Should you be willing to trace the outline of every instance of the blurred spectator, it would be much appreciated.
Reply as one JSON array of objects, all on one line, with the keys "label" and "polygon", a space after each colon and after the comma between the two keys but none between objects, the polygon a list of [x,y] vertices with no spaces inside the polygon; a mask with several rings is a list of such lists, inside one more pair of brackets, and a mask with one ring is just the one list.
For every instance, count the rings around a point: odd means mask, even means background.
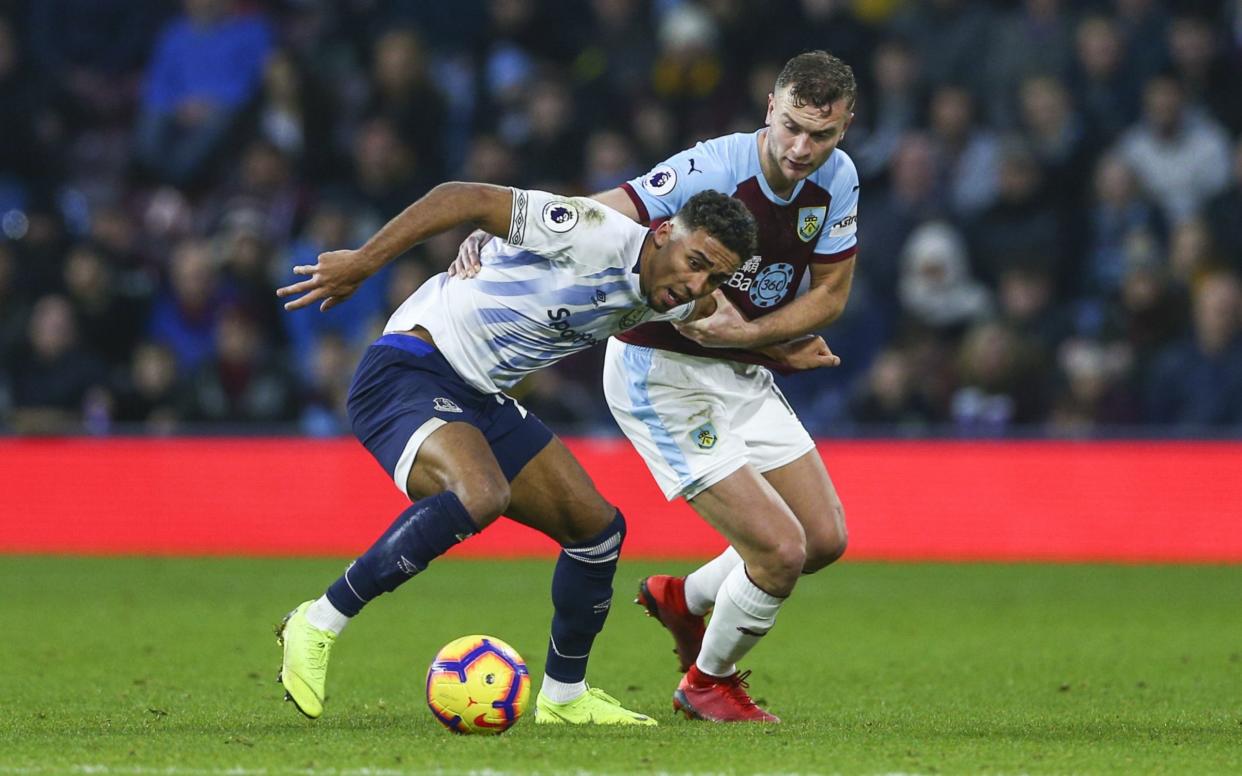
[{"label": "blurred spectator", "polygon": [[171,255],[166,284],[155,297],[147,332],[151,339],[168,347],[174,353],[181,373],[190,373],[211,356],[216,335],[215,329],[220,313],[233,294],[225,287],[209,243],[205,240],[191,239],[178,244]]},{"label": "blurred spectator", "polygon": [[859,219],[859,242],[869,245],[868,259],[857,264],[858,282],[888,309],[896,307],[902,250],[911,233],[923,221],[946,216],[948,209],[937,183],[935,150],[928,137],[922,134],[909,134],[902,139],[893,156],[888,187],[862,188],[860,212],[867,215]]},{"label": "blurred spectator", "polygon": [[1149,419],[1163,423],[1221,425],[1242,423],[1242,284],[1234,273],[1219,272],[1203,277],[1193,294],[1193,333],[1191,337],[1168,348],[1154,364],[1147,398]]},{"label": "blurred spectator", "polygon": [[1021,82],[1019,97],[1022,135],[1043,172],[1045,190],[1058,192],[1055,198],[1058,211],[1067,217],[1080,211],[1089,182],[1088,173],[1096,150],[1094,140],[1089,136],[1086,124],[1074,109],[1067,89],[1062,81],[1048,76],[1033,76]]},{"label": "blurred spectator", "polygon": [[40,81],[37,70],[30,67],[10,18],[0,15],[0,111],[4,117],[4,142],[0,143],[0,213],[23,206],[34,184],[51,185],[53,153],[48,146],[48,125],[55,121],[50,105],[40,99],[45,87]]},{"label": "blurred spectator", "polygon": [[131,364],[114,386],[113,421],[124,426],[137,426],[144,432],[164,435],[177,431],[181,417],[185,391],[189,389],[178,377],[176,357],[168,347],[151,342],[143,342],[135,347]]},{"label": "blurred spectator", "polygon": [[16,351],[25,337],[25,329],[30,306],[23,295],[18,283],[16,258],[11,244],[0,241],[0,372],[4,372],[4,367],[11,363]]},{"label": "blurred spectator", "polygon": [[931,95],[930,126],[943,172],[945,190],[957,216],[969,218],[985,209],[995,201],[997,189],[1000,148],[995,134],[976,122],[974,99],[967,89],[959,85],[940,85]]},{"label": "blurred spectator", "polygon": [[1053,273],[1049,270],[1050,262],[1046,256],[1017,254],[1001,269],[997,286],[997,296],[1000,319],[1012,329],[1021,332],[1046,356],[1050,356],[1058,344],[1073,333],[1074,327],[1068,311],[1058,303]]},{"label": "blurred spectator", "polygon": [[82,432],[89,402],[98,404],[105,398],[106,372],[103,363],[79,345],[78,328],[69,302],[62,296],[51,295],[40,298],[34,305],[29,319],[26,341],[16,356],[11,370],[13,429],[19,433],[57,434]]},{"label": "blurred spectator", "polygon": [[652,70],[652,89],[660,99],[677,104],[679,113],[701,109],[706,99],[712,96],[721,85],[724,74],[724,65],[718,51],[720,32],[716,22],[709,13],[697,5],[687,3],[673,6],[659,23],[657,32],[660,48]]},{"label": "blurred spectator", "polygon": [[145,296],[127,295],[117,282],[116,274],[97,247],[86,243],[75,246],[69,253],[64,271],[64,288],[82,332],[82,343],[94,355],[102,358],[112,367],[128,362],[131,347],[141,334],[147,313],[148,300]]},{"label": "blurred spectator", "polygon": [[1128,66],[1141,82],[1145,82],[1167,64],[1168,56],[1165,40],[1165,34],[1169,21],[1161,0],[1113,0],[1114,11],[1127,52]]},{"label": "blurred spectator", "polygon": [[631,147],[625,136],[617,132],[607,131],[599,131],[591,135],[587,140],[584,178],[582,188],[587,192],[599,192],[613,188],[628,180],[633,179],[643,172],[635,158]]},{"label": "blurred spectator", "polygon": [[1148,195],[1161,206],[1170,222],[1174,223],[1192,215],[1210,198],[1228,186],[1229,164],[1229,143],[1224,131],[1217,122],[1185,106],[1182,87],[1176,79],[1163,74],[1148,81],[1144,91],[1144,120],[1126,132],[1118,148],[1134,170]]},{"label": "blurred spectator", "polygon": [[928,222],[916,228],[907,241],[902,257],[902,273],[899,283],[899,293],[903,311],[908,322],[917,328],[951,336],[989,315],[993,308],[988,290],[971,276],[966,244],[959,232],[946,222]]},{"label": "blurred spectator", "polygon": [[293,380],[264,347],[264,334],[242,308],[232,307],[221,312],[216,330],[214,358],[202,364],[191,380],[185,412],[187,421],[239,424],[291,422],[298,416],[298,400]]},{"label": "blurred spectator", "polygon": [[1141,195],[1136,177],[1130,164],[1119,155],[1109,154],[1099,159],[1094,172],[1094,199],[1087,211],[1087,242],[1085,254],[1085,265],[1079,273],[1078,291],[1107,298],[1117,293],[1129,263],[1130,252],[1138,246],[1155,246],[1162,244],[1165,230],[1163,218],[1157,209]]},{"label": "blurred spectator", "polygon": [[1242,217],[1238,216],[1242,213],[1242,135],[1234,145],[1231,183],[1227,188],[1209,200],[1205,208],[1205,215],[1215,244],[1238,271],[1242,271]]},{"label": "blurred spectator", "polygon": [[301,403],[302,407],[299,424],[303,432],[311,436],[322,437],[349,434],[346,406],[356,360],[355,354],[343,337],[334,333],[328,333],[316,340],[309,361],[309,379],[302,395]]},{"label": "blurred spectator", "polygon": [[141,71],[159,27],[168,14],[168,3],[157,0],[40,0],[29,4],[29,26],[30,52],[37,58],[41,71],[52,78],[63,93],[60,99],[78,126],[124,121],[128,116],[138,93]]},{"label": "blurred spectator", "polygon": [[925,0],[907,4],[893,19],[891,29],[911,42],[916,52],[924,78],[932,84],[954,83],[967,85],[969,91],[979,94],[983,93],[987,77],[986,68],[980,66],[980,59],[989,49],[995,27],[992,13],[985,5],[967,0]]},{"label": "blurred spectator", "polygon": [[415,153],[402,138],[391,120],[384,118],[371,118],[359,127],[353,142],[353,175],[344,195],[355,204],[368,210],[367,216],[384,222],[395,216],[429,189],[430,185],[419,167]]},{"label": "blurred spectator", "polygon": [[1173,280],[1184,288],[1192,287],[1200,276],[1206,273],[1223,267],[1224,262],[1216,248],[1210,231],[1204,219],[1196,216],[1179,223],[1172,232],[1169,243],[1169,267]]},{"label": "blurred spectator", "polygon": [[390,122],[401,139],[414,155],[425,176],[435,180],[443,179],[443,134],[446,128],[447,103],[431,75],[423,43],[416,30],[409,28],[398,28],[385,31],[374,43],[371,82],[373,90],[366,108],[366,116],[382,116]]},{"label": "blurred spectator", "polygon": [[329,95],[316,80],[307,66],[292,50],[283,47],[269,56],[264,67],[261,91],[255,109],[255,121],[258,136],[278,150],[283,157],[294,163],[300,175],[312,182],[323,183],[334,173],[337,163],[333,125],[336,109]]},{"label": "blurred spectator", "polygon": [[914,128],[920,117],[922,97],[917,65],[913,53],[905,42],[898,38],[889,38],[880,42],[870,58],[872,80],[875,87],[868,93],[869,97],[856,107],[857,118],[850,128],[849,151],[864,182],[871,183],[888,167],[904,136]]},{"label": "blurred spectator", "polygon": [[579,126],[574,119],[572,96],[566,84],[554,78],[540,78],[532,84],[524,114],[527,130],[518,150],[521,179],[531,182],[532,187],[550,191],[577,193],[581,186],[584,139]]},{"label": "blurred spectator", "polygon": [[1139,80],[1126,66],[1124,46],[1116,21],[1106,16],[1090,15],[1080,21],[1076,31],[1076,62],[1071,82],[1073,91],[1087,123],[1104,143],[1113,141],[1139,117]]},{"label": "blurred spectator", "polygon": [[1210,112],[1215,119],[1223,123],[1234,133],[1242,131],[1242,100],[1238,100],[1233,92],[1236,87],[1237,72],[1229,67],[1223,53],[1220,37],[1214,29],[1210,20],[1199,15],[1183,14],[1174,18],[1168,28],[1167,36],[1172,69],[1184,88],[1188,103]]},{"label": "blurred spectator", "polygon": [[1082,338],[1073,338],[1065,341],[1059,351],[1058,361],[1063,378],[1057,388],[1050,420],[1051,428],[1058,433],[1076,435],[1088,434],[1102,426],[1121,426],[1136,423],[1140,417],[1140,409],[1126,379],[1131,365],[1129,349],[1123,345]]},{"label": "blurred spectator", "polygon": [[1136,369],[1147,370],[1150,363],[1164,347],[1183,335],[1186,328],[1186,305],[1182,290],[1173,284],[1167,270],[1154,253],[1137,247],[1128,256],[1128,266],[1122,282],[1118,314],[1122,335],[1134,354]]},{"label": "blurred spectator", "polygon": [[916,391],[917,379],[913,365],[904,351],[891,347],[880,353],[873,362],[864,379],[860,384],[851,401],[850,416],[856,422],[917,429],[928,426],[935,418],[934,409],[928,405],[926,396]]},{"label": "blurred spectator", "polygon": [[651,23],[649,4],[641,0],[590,0],[591,26],[580,35],[585,45],[573,64],[576,80],[581,84],[583,104],[597,120],[608,120],[616,104],[633,102],[645,94],[657,46],[650,33]]},{"label": "blurred spectator", "polygon": [[1072,22],[1060,0],[1023,0],[1019,7],[1009,11],[996,21],[986,57],[987,63],[985,70],[990,79],[987,103],[987,115],[1000,126],[1013,126],[1016,122],[1019,106],[1013,101],[1020,84],[1036,76],[1042,76],[1058,82],[1068,74],[1073,60],[1074,38]]},{"label": "blurred spectator", "polygon": [[183,0],[185,15],[171,22],[161,33],[150,65],[136,128],[136,152],[139,161],[160,180],[180,186],[197,183],[205,167],[233,131],[246,104],[259,86],[266,57],[271,47],[271,31],[262,15],[237,12],[233,0]]},{"label": "blurred spectator", "polygon": [[[346,304],[336,306],[325,312],[320,312],[317,306],[291,311],[279,311],[279,318],[292,346],[292,359],[297,371],[312,381],[320,339],[331,336],[341,339],[349,348],[360,348],[369,336],[377,319],[385,319],[394,307],[388,307],[385,297],[389,276],[396,271],[393,264],[381,270],[359,288]],[[293,245],[283,261],[281,280],[274,286],[283,286],[301,279],[292,272],[293,266],[315,264],[318,254],[326,251],[357,247],[363,238],[351,230],[351,213],[342,203],[326,202],[319,206],[312,216],[305,232]],[[269,297],[275,302],[274,289]]]},{"label": "blurred spectator", "polygon": [[1030,343],[1005,325],[995,322],[977,324],[966,334],[959,352],[958,361],[959,387],[954,391],[951,402],[952,419],[959,430],[967,433],[989,435],[1001,433],[1013,425],[1028,425],[1042,420],[1046,408],[1048,372],[1037,351]]},{"label": "blurred spectator", "polygon": [[1065,265],[1062,248],[1065,236],[1062,230],[1060,217],[1049,197],[1044,196],[1040,169],[1026,147],[1021,142],[1012,142],[1003,148],[998,169],[998,195],[996,201],[980,214],[971,227],[972,246],[975,254],[973,266],[989,284],[995,284],[1003,268],[1015,253],[1042,257],[1058,274]]}]

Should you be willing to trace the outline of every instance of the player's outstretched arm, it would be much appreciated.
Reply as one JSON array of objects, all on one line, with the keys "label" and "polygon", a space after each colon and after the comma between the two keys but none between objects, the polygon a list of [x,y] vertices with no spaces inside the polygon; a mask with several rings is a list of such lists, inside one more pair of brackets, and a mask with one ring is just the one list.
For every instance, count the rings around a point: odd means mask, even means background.
[{"label": "player's outstretched arm", "polygon": [[490,232],[504,234],[509,230],[513,197],[511,189],[487,184],[452,182],[439,185],[386,224],[359,249],[327,252],[319,255],[316,265],[295,265],[293,273],[310,277],[306,280],[277,289],[279,297],[300,296],[285,303],[285,310],[295,310],[319,301],[322,312],[345,300],[369,277],[390,261],[422,241],[463,224],[472,224]]}]

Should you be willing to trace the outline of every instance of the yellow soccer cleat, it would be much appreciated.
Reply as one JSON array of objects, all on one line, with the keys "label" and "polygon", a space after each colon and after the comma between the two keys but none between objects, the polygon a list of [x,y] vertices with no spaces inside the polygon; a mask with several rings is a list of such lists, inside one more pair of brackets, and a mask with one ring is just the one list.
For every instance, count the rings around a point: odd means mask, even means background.
[{"label": "yellow soccer cleat", "polygon": [[589,688],[585,694],[574,700],[564,703],[556,703],[549,700],[541,693],[537,696],[535,720],[536,724],[586,724],[609,725],[658,725],[657,721],[649,716],[625,709],[618,700],[598,688]]},{"label": "yellow soccer cleat", "polygon": [[336,636],[333,632],[316,628],[307,621],[306,611],[314,601],[305,601],[287,615],[276,629],[277,643],[283,645],[283,663],[277,679],[286,689],[286,700],[292,701],[301,713],[314,720],[322,714],[325,695],[327,664]]}]

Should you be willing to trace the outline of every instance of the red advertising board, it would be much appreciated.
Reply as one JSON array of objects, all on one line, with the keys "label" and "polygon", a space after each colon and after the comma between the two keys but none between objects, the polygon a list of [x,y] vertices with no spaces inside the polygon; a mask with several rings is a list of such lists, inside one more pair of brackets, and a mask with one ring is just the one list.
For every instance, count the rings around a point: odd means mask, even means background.
[{"label": "red advertising board", "polygon": [[[830,441],[819,447],[845,503],[852,559],[1242,562],[1242,442],[942,442]],[[367,453],[353,440],[225,439],[0,439],[0,553],[215,555],[354,555],[365,549],[407,503]],[[724,544],[683,502],[667,503],[626,441],[580,439],[568,441],[604,494],[625,512],[629,526],[626,557],[702,557],[716,553]],[[459,555],[510,556],[550,554],[555,548],[543,535],[501,520],[452,552]]]}]

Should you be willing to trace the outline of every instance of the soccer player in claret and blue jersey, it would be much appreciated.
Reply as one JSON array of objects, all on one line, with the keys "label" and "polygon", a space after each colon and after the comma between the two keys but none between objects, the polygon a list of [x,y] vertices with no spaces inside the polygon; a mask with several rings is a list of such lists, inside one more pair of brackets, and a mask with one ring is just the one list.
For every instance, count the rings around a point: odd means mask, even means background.
[{"label": "soccer player in claret and blue jersey", "polygon": [[[781,370],[783,365],[764,355],[764,347],[806,336],[840,317],[848,297],[856,258],[857,174],[850,157],[837,148],[852,120],[857,83],[849,66],[824,51],[796,55],[784,66],[769,97],[765,128],[713,139],[676,154],[638,179],[593,197],[643,223],[659,224],[699,191],[716,190],[743,201],[759,225],[759,247],[720,289],[727,299],[711,317],[686,324],[650,323],[625,332],[608,342],[604,390],[615,419],[646,462],[668,499],[681,497],[730,541],[728,550],[685,578],[658,575],[642,581],[637,600],[673,634],[684,676],[674,695],[674,706],[688,716],[714,721],[780,721],[752,701],[737,664],[773,626],[778,611],[802,574],[814,573],[837,560],[846,548],[843,506],[814,444],[775,385],[769,367]],[[452,271],[468,277],[475,267],[472,247],[465,244]],[[840,362],[825,346],[818,365],[833,366]],[[799,297],[795,291],[809,273],[809,290]]]},{"label": "soccer player in claret and blue jersey", "polygon": [[589,651],[608,614],[614,573],[626,530],[622,514],[599,494],[578,462],[537,418],[504,393],[526,375],[642,322],[688,319],[715,309],[711,291],[733,274],[755,245],[754,219],[740,203],[713,191],[690,199],[674,219],[651,230],[593,201],[480,184],[443,183],[388,223],[360,249],[323,253],[315,265],[294,267],[307,279],[278,290],[291,310],[317,302],[324,310],[346,299],[370,274],[420,241],[468,222],[506,238],[488,242],[477,278],[450,280],[445,272],[427,281],[392,314],[383,334],[362,357],[349,394],[348,411],[353,431],[412,503],[319,599],[303,602],[284,619],[277,633],[284,649],[280,680],[297,708],[312,719],[322,714],[329,654],[338,634],[367,603],[423,571],[434,558],[504,515],[543,532],[562,545],[552,583],[553,616],[544,680],[535,705],[537,723],[656,724],[650,717],[624,709],[617,700],[584,682]]},{"label": "soccer player in claret and blue jersey", "polygon": [[[801,575],[820,570],[844,554],[846,535],[842,505],[815,445],[774,384],[769,367],[782,368],[752,349],[814,332],[835,320],[845,308],[856,258],[857,174],[850,157],[837,148],[852,120],[856,86],[851,68],[835,57],[818,50],[795,56],[784,66],[769,97],[766,126],[758,131],[712,139],[675,155],[644,176],[598,198],[643,222],[660,223],[696,193],[713,188],[743,201],[759,224],[759,248],[721,288],[728,300],[713,317],[681,327],[655,322],[620,334],[609,343],[603,384],[614,417],[646,462],[668,499],[683,497],[731,542],[725,553],[684,578],[657,575],[642,581],[637,599],[673,633],[685,674],[674,695],[674,706],[688,716],[715,721],[779,721],[749,698],[745,675],[735,666],[773,626],[778,611]],[[799,297],[795,291],[809,272],[809,290]]]}]

